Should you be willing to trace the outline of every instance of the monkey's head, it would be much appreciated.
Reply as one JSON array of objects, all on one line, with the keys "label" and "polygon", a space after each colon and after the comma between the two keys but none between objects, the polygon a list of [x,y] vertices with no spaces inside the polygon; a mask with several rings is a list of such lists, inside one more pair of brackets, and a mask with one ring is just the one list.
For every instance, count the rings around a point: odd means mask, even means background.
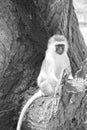
[{"label": "monkey's head", "polygon": [[48,47],[49,51],[54,51],[58,54],[61,55],[67,52],[68,48],[68,45],[67,40],[64,35],[60,35],[56,34],[54,35],[49,39],[48,43]]}]

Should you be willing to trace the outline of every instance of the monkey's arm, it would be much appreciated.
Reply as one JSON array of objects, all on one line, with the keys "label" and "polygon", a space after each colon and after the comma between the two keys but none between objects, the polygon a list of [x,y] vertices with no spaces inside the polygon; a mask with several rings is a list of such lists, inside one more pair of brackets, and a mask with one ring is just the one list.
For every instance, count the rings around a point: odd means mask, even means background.
[{"label": "monkey's arm", "polygon": [[44,95],[42,91],[40,90],[32,96],[27,102],[24,106],[22,110],[18,121],[17,128],[16,130],[20,130],[21,128],[23,118],[27,109],[31,104],[33,101],[40,97]]},{"label": "monkey's arm", "polygon": [[65,72],[68,78],[69,79],[73,79],[71,67],[70,62],[68,55],[64,55],[66,56],[65,61]]},{"label": "monkey's arm", "polygon": [[[60,96],[61,90],[61,83],[64,73],[64,67],[63,66],[59,68],[61,68],[61,69],[57,83],[55,90],[55,94],[58,92]],[[62,64],[61,63],[61,65],[62,65]]]}]

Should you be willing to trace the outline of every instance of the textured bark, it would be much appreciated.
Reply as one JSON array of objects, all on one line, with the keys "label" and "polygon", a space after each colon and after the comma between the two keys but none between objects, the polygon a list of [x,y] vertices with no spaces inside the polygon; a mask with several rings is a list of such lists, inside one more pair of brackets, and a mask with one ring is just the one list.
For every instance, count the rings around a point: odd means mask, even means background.
[{"label": "textured bark", "polygon": [[[69,49],[68,54],[71,62],[72,72],[74,76],[76,72],[82,65],[84,60],[86,59],[87,53],[86,44],[85,46],[84,40],[79,29],[78,21],[75,12],[74,8],[72,4],[72,0],[16,0],[0,0],[0,56],[1,54],[0,61],[0,130],[15,130],[17,121],[19,116],[19,113],[24,102],[28,99],[28,95],[32,95],[37,88],[36,81],[37,76],[39,72],[42,61],[44,57],[48,39],[51,36],[56,33],[63,34],[67,37],[69,44]],[[79,123],[79,118],[77,109],[82,101],[83,97],[85,101],[82,107],[86,106],[85,100],[86,102],[86,94],[78,95],[78,97],[74,111],[69,103],[70,98],[74,94],[66,92],[65,87],[63,96],[62,94],[62,99],[60,115],[54,120],[53,117],[47,128],[55,130],[59,128],[60,130],[75,129],[82,129],[82,127],[86,128],[80,124],[80,127],[75,123]],[[74,117],[76,111],[77,113],[77,121]],[[65,111],[65,117],[61,113]],[[60,125],[58,119],[61,118]],[[25,126],[22,128],[25,129]],[[79,111],[79,115],[81,114]],[[68,112],[71,111],[71,113]]]}]

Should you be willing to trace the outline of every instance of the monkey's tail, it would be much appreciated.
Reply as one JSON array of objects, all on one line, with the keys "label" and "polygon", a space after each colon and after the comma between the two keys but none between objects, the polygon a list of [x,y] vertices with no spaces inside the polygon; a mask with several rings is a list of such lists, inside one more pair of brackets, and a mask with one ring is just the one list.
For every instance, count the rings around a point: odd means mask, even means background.
[{"label": "monkey's tail", "polygon": [[32,96],[27,102],[24,106],[22,110],[18,121],[17,128],[16,130],[20,130],[21,128],[23,118],[27,109],[31,104],[33,101],[42,96],[43,96],[43,94],[41,90],[40,90]]}]

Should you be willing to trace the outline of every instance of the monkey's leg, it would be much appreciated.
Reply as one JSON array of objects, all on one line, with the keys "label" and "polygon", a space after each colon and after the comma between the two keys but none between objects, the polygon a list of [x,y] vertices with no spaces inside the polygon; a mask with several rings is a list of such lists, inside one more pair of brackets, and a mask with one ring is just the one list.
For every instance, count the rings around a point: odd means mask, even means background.
[{"label": "monkey's leg", "polygon": [[58,94],[58,100],[56,100],[55,101],[55,105],[59,106],[60,98],[61,98],[61,94],[62,86],[61,87],[62,78],[64,74],[64,70],[62,70],[60,76],[59,81],[58,79],[57,84],[55,88],[55,96],[54,94],[55,99],[56,99],[57,92]]},{"label": "monkey's leg", "polygon": [[60,76],[61,77],[57,80],[57,84],[55,88],[55,94],[59,93],[60,87],[62,80],[62,78],[64,74],[64,70],[62,70]]},{"label": "monkey's leg", "polygon": [[[65,77],[66,74],[69,78],[69,74],[71,79],[74,77],[72,75],[70,66],[66,69],[62,69],[60,74],[59,76],[58,74],[59,78],[57,82],[57,84],[55,90],[55,95],[58,91],[60,93],[60,86],[62,83],[63,75]],[[59,95],[60,95],[61,94],[59,94]]]},{"label": "monkey's leg", "polygon": [[45,80],[42,84],[41,82],[40,88],[41,90],[45,95],[46,96],[50,96],[54,95],[55,91],[56,90],[52,87],[52,83],[49,82],[49,80]]}]

